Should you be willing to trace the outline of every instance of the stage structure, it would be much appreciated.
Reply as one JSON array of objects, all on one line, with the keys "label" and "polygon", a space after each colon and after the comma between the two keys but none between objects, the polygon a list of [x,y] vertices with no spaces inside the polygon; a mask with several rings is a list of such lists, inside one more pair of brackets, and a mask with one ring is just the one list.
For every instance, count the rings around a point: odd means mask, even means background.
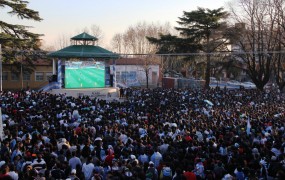
[{"label": "stage structure", "polygon": [[[119,57],[119,55],[101,47],[96,45],[97,38],[86,33],[82,33],[78,35],[71,38],[71,45],[60,50],[55,52],[49,53],[47,56],[53,58],[53,76],[52,81],[54,81],[49,83],[53,89],[57,89],[56,92],[60,92],[65,93],[74,92],[73,93],[78,91],[78,95],[82,95],[97,94],[97,95],[103,92],[106,92],[106,94],[110,94],[109,90],[115,91],[112,88],[114,83],[113,76],[116,73],[110,74],[110,67]],[[82,92],[88,92],[83,94]]]}]

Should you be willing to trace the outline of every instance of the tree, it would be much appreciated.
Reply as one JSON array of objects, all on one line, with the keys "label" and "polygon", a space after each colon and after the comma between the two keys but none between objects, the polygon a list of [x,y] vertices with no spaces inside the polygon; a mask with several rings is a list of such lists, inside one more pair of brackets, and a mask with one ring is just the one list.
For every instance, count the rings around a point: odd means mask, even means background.
[{"label": "tree", "polygon": [[99,45],[103,42],[104,36],[104,34],[100,27],[100,26],[93,24],[93,26],[92,24],[88,30],[88,28],[84,28],[84,30],[83,31],[87,33],[90,33],[91,35],[96,37],[97,38],[99,39],[96,41],[97,45]]},{"label": "tree", "polygon": [[278,35],[276,26],[277,22],[277,12],[274,5],[274,0],[239,0],[238,4],[231,7],[231,12],[233,16],[234,20],[236,24],[235,29],[233,32],[235,39],[232,40],[232,42],[235,46],[236,52],[236,58],[244,63],[245,67],[244,69],[255,84],[258,89],[262,90],[269,80],[272,72],[273,67],[273,63],[276,59],[276,54],[273,53],[278,46]]},{"label": "tree", "polygon": [[158,34],[163,33],[169,33],[171,29],[169,23],[165,23],[164,25],[160,25],[159,23],[151,23],[151,24],[144,22],[140,22],[136,24],[136,25],[128,27],[128,29],[123,33],[119,33],[114,35],[112,39],[113,51],[124,54],[148,54],[154,51],[155,50],[155,46],[149,42],[146,38],[148,36],[154,37],[158,37]]},{"label": "tree", "polygon": [[88,27],[83,27],[85,28],[78,30],[80,29],[76,30],[77,35],[78,34],[82,34],[80,33],[84,32],[96,37],[97,38],[99,39],[97,40],[96,41],[96,45],[100,45],[104,43],[101,42],[104,42],[104,33],[100,27],[101,26],[99,26],[95,24],[91,25],[88,29]]},{"label": "tree", "polygon": [[151,68],[150,65],[151,57],[149,56],[150,57],[146,57],[144,60],[143,70],[146,76],[146,88],[150,87],[149,86],[149,73]]},{"label": "tree", "polygon": [[276,60],[274,61],[274,65],[273,69],[274,69],[275,80],[278,87],[281,92],[285,86],[285,63],[284,58],[285,60],[285,54],[280,52],[284,51],[285,43],[285,38],[284,34],[285,30],[285,13],[284,15],[285,7],[285,1],[283,0],[274,0],[273,6],[276,11],[277,15],[277,27],[276,31],[278,39],[278,44],[276,50],[279,53],[277,54],[276,55]]},{"label": "tree", "polygon": [[175,27],[181,33],[182,37],[186,37],[190,42],[200,45],[200,49],[199,50],[205,53],[207,58],[206,62],[205,81],[205,88],[209,88],[211,68],[211,57],[210,53],[219,51],[223,51],[227,49],[226,44],[228,41],[224,33],[224,30],[227,29],[227,24],[224,20],[228,17],[228,13],[222,8],[212,10],[203,8],[198,8],[198,10],[187,12],[184,11],[183,17],[179,17],[178,24],[183,27]]},{"label": "tree", "polygon": [[226,28],[226,22],[222,20],[224,20],[228,17],[228,13],[221,8],[210,10],[211,9],[197,8],[199,9],[189,12],[184,11],[182,17],[179,17],[179,21],[177,21],[180,26],[174,28],[180,32],[180,36],[178,37],[169,34],[167,35],[160,35],[160,39],[149,37],[148,40],[152,43],[157,44],[159,49],[158,52],[171,53],[190,53],[201,52],[206,53],[207,58],[206,61],[205,84],[205,88],[209,88],[210,77],[211,69],[211,58],[210,53],[219,51],[223,51],[227,49],[226,45],[227,41],[224,31]]},{"label": "tree", "polygon": [[[34,58],[39,55],[35,51],[40,51],[40,45],[41,47],[40,38],[41,34],[36,34],[29,31],[28,30],[30,27],[22,25],[7,23],[9,22],[0,21],[0,43],[3,49],[3,61],[9,61],[12,63],[17,64],[18,62],[16,59],[15,53],[18,51],[28,51],[31,53],[22,53],[26,62],[31,65]],[[31,9],[27,8],[28,3],[27,1],[17,0],[2,0],[0,3],[0,8],[5,8],[12,9],[7,13],[13,16],[14,15],[21,19],[25,19],[37,21],[41,21],[41,19],[38,12]],[[30,52],[34,50],[35,52]]]},{"label": "tree", "polygon": [[57,51],[58,50],[62,49],[70,45],[70,37],[69,37],[65,34],[60,35],[57,39],[56,42]]},{"label": "tree", "polygon": [[188,41],[188,39],[181,38],[177,36],[169,34],[159,34],[159,38],[151,37],[147,37],[147,38],[150,42],[151,43],[155,45],[157,50],[157,54],[176,53],[184,53],[197,52],[201,47],[200,45],[192,42],[193,41]]},{"label": "tree", "polygon": [[144,72],[146,79],[146,88],[149,88],[149,78],[151,67],[151,66],[155,64],[159,64],[160,59],[156,56],[153,54],[148,54],[150,55],[146,55],[143,59],[144,64],[142,65],[141,66],[143,72]]},{"label": "tree", "polygon": [[[156,54],[166,54],[187,53],[191,53],[198,52],[198,49],[200,49],[200,45],[198,44],[192,43],[192,41],[189,41],[185,38],[181,38],[175,35],[173,35],[169,33],[170,34],[159,34],[159,38],[153,37],[147,37],[148,41],[155,46],[156,52]],[[168,73],[171,75],[178,72],[182,69],[188,69],[192,68],[195,63],[196,59],[194,56],[175,56],[171,55],[163,58],[162,62],[163,66],[163,72]],[[169,73],[169,72],[173,72],[174,73]]]},{"label": "tree", "polygon": [[114,35],[112,39],[112,43],[113,49],[117,52],[122,52],[123,35],[119,33],[118,33]]}]

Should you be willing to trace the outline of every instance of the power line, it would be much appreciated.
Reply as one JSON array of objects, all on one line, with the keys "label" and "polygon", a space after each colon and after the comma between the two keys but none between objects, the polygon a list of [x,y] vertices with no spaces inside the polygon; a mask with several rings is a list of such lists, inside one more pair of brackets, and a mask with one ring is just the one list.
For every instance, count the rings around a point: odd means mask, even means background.
[{"label": "power line", "polygon": [[[160,53],[156,54],[144,53],[92,53],[94,52],[83,53],[86,55],[110,55],[129,56],[146,56],[150,55],[163,56],[196,56],[215,55],[242,55],[261,54],[267,55],[276,54],[285,54],[285,51],[247,51],[243,52],[239,51],[222,51],[218,52],[213,52],[207,53],[207,52],[187,53]],[[22,53],[43,53],[47,55],[57,51],[53,51],[35,50],[22,50],[4,49],[2,47],[2,54],[4,54],[9,51],[9,52]],[[65,54],[69,54],[71,55],[79,52],[64,51]]]}]

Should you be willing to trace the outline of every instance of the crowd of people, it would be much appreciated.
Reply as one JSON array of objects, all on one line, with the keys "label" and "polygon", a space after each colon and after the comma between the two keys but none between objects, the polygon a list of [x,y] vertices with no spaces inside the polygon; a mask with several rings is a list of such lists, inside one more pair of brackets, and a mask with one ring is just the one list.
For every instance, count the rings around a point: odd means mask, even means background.
[{"label": "crowd of people", "polygon": [[285,96],[277,91],[261,91],[254,89],[249,90],[243,89],[230,90],[217,88],[205,90],[191,89],[168,89],[156,88],[154,89],[124,89],[124,95],[125,101],[106,101],[86,96],[78,97],[72,97],[65,94],[50,94],[46,92],[26,91],[13,92],[7,91],[1,92],[0,103],[2,114],[2,120],[3,134],[1,138],[0,171],[0,179],[81,179],[85,180],[114,179],[136,179],[147,180],[170,179],[176,180],[183,179],[191,180],[200,179],[235,179],[239,180],[248,179],[285,179],[285,143],[284,138]]}]

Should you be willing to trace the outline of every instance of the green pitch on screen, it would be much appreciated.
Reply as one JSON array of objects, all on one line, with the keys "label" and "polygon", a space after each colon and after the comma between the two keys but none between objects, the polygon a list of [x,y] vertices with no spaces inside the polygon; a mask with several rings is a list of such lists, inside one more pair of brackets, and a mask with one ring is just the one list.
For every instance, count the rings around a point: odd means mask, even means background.
[{"label": "green pitch on screen", "polygon": [[92,67],[86,67],[84,68],[75,68],[77,69],[71,68],[72,69],[66,68],[65,71],[65,88],[90,88],[105,87],[105,70],[100,68]]}]

